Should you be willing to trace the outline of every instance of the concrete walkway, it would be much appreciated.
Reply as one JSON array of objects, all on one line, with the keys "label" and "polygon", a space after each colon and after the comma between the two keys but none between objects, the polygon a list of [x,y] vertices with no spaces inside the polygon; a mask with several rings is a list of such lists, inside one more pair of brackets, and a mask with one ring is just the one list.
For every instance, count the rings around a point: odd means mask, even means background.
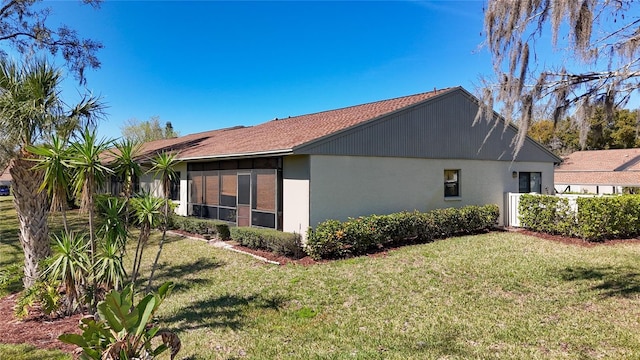
[{"label": "concrete walkway", "polygon": [[217,239],[213,239],[209,240],[203,238],[187,235],[180,233],[174,232],[169,230],[167,233],[178,236],[194,240],[197,240],[207,242],[208,244],[218,248],[220,248],[238,253],[247,255],[264,262],[276,265],[281,265],[279,262],[270,260],[260,256],[238,249],[234,248],[234,246],[223,241]]}]

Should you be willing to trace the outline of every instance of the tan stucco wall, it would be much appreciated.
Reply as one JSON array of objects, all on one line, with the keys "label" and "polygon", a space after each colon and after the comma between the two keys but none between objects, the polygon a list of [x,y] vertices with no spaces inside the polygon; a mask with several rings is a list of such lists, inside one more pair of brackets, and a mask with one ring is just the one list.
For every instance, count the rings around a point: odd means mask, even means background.
[{"label": "tan stucco wall", "polygon": [[[512,176],[513,171],[542,172],[542,191],[553,192],[553,163],[537,163],[444,159],[431,159],[379,157],[335,156],[312,155],[309,160],[310,186],[309,226],[314,226],[327,219],[344,220],[348,217],[373,214],[386,214],[406,210],[426,211],[438,208],[472,205],[495,204],[499,206],[502,214],[504,205],[504,192],[518,192],[518,178]],[[460,186],[461,196],[454,200],[444,199],[444,169],[460,170]],[[289,215],[285,206],[285,218]]]},{"label": "tan stucco wall", "polygon": [[283,161],[283,231],[300,233],[304,238],[309,224],[309,156],[286,156]]}]

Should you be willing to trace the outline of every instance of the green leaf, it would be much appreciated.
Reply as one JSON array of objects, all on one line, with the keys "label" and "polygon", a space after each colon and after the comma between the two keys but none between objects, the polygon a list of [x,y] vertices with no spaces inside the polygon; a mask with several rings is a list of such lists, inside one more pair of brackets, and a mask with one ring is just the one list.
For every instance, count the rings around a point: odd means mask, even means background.
[{"label": "green leaf", "polygon": [[151,354],[154,358],[155,357],[157,356],[168,349],[168,347],[166,344],[162,344],[157,347],[157,348],[152,350]]},{"label": "green leaf", "polygon": [[148,297],[143,298],[139,304],[136,308],[140,311],[141,315],[138,323],[138,327],[135,332],[135,335],[138,336],[144,332],[146,325],[149,321],[155,309],[156,303],[156,298],[151,295],[146,296]]},{"label": "green leaf", "polygon": [[162,299],[166,298],[171,292],[175,285],[173,282],[169,281],[164,283],[160,286],[160,287],[157,292],[158,296]]},{"label": "green leaf", "polygon": [[108,325],[116,332],[122,331],[126,323],[128,310],[121,307],[122,302],[119,297],[119,293],[115,291],[111,291],[106,297],[104,301],[98,304],[98,312],[101,318],[105,319]]},{"label": "green leaf", "polygon": [[72,334],[63,334],[58,337],[59,340],[65,343],[76,345],[81,346],[79,347],[86,348],[90,346],[82,335],[76,334],[70,333]]}]

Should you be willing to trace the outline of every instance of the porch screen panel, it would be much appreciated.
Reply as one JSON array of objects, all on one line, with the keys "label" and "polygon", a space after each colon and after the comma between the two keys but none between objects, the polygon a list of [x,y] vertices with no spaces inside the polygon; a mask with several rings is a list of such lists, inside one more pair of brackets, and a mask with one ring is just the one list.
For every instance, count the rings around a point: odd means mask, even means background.
[{"label": "porch screen panel", "polygon": [[202,171],[191,171],[189,173],[191,190],[190,188],[190,196],[188,202],[197,204],[201,204],[203,201],[203,184],[202,186],[203,180]]},{"label": "porch screen panel", "polygon": [[251,193],[251,174],[238,174],[238,194],[237,203],[240,205],[250,205]]},{"label": "porch screen panel", "polygon": [[237,178],[237,172],[221,172],[220,176],[221,178],[220,205],[232,207],[236,208]]},{"label": "porch screen panel", "polygon": [[205,203],[208,205],[219,205],[219,201],[220,195],[219,191],[220,185],[218,171],[205,171]]},{"label": "porch screen panel", "polygon": [[274,213],[265,213],[254,211],[252,213],[251,225],[254,226],[269,228],[276,228],[276,222],[275,224],[276,217]]},{"label": "porch screen panel", "polygon": [[256,183],[254,195],[255,199],[253,208],[261,211],[276,212],[276,188],[277,184],[275,172],[270,173],[260,173],[256,174]]}]

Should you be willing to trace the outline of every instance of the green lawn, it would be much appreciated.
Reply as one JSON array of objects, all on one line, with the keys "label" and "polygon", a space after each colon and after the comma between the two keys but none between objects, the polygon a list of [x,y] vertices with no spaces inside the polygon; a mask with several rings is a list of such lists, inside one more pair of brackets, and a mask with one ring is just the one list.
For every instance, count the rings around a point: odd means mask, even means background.
[{"label": "green lawn", "polygon": [[[177,284],[174,294],[164,303],[159,316],[163,325],[178,332],[184,344],[179,359],[457,359],[640,358],[640,244],[623,244],[588,248],[565,245],[516,234],[495,232],[490,234],[453,238],[393,251],[386,256],[357,258],[307,267],[294,265],[282,266],[269,265],[243,255],[215,248],[199,241],[171,238],[161,259],[160,280],[174,280]],[[9,203],[0,198],[0,270],[20,259],[20,249],[5,206]],[[150,264],[156,249],[157,237],[146,252],[146,263]],[[0,358],[9,353],[0,346]]]}]

